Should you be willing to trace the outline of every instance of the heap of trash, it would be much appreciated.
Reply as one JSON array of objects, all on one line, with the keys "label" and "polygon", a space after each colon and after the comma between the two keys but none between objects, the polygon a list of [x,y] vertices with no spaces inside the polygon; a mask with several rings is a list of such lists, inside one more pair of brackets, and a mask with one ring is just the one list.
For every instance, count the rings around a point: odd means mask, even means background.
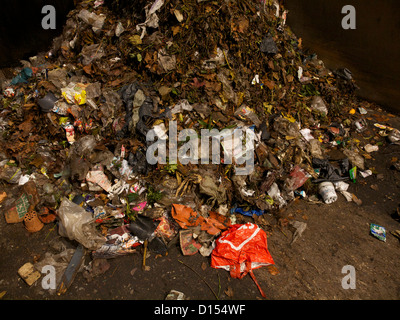
[{"label": "heap of trash", "polygon": [[[262,216],[277,214],[295,200],[331,205],[342,195],[349,201],[360,201],[348,188],[359,179],[375,174],[367,164],[371,154],[387,143],[399,143],[400,132],[382,123],[376,123],[367,115],[374,106],[356,97],[357,86],[349,69],[328,70],[317,56],[303,50],[302,39],[297,38],[286,24],[287,10],[276,2],[248,0],[218,2],[195,0],[180,1],[157,0],[153,1],[132,1],[126,8],[113,1],[81,1],[69,14],[63,33],[55,39],[49,50],[23,61],[12,77],[3,81],[0,116],[0,177],[4,191],[0,198],[7,223],[24,223],[29,232],[39,232],[45,224],[55,224],[61,236],[77,242],[80,250],[75,252],[78,258],[88,252],[93,260],[116,258],[144,247],[143,267],[147,250],[157,255],[167,255],[169,243],[178,236],[183,255],[201,254],[212,257],[212,266],[230,270],[232,276],[241,277],[236,267],[244,264],[250,273],[252,268],[273,264],[262,232],[269,228]],[[256,234],[262,245],[258,255],[247,254],[252,261],[237,261],[234,268],[221,258],[229,256],[219,237],[248,237]],[[7,188],[17,188],[20,196],[16,199],[7,197]],[[207,132],[209,140],[203,145],[198,143]],[[373,137],[363,144],[362,136]]]}]

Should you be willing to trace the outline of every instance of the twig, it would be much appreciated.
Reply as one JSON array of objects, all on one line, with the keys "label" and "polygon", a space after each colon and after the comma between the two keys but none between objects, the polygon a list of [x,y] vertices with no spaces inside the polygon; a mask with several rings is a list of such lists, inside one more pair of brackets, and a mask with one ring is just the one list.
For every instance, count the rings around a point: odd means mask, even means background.
[{"label": "twig", "polygon": [[216,295],[214,291],[209,284],[205,281],[203,277],[202,278],[200,274],[199,274],[192,268],[190,266],[179,260],[177,261],[184,265],[190,269],[199,276],[202,281],[207,285],[212,292],[216,298],[218,301],[219,299],[217,295]]},{"label": "twig", "polygon": [[230,65],[226,54],[224,50],[223,49],[223,53],[226,61],[229,69],[232,70],[231,66]]},{"label": "twig", "polygon": [[282,229],[283,228],[279,228],[279,229],[283,234],[287,239],[288,237]]},{"label": "twig", "polygon": [[46,240],[49,235],[57,225],[56,223],[50,230],[47,234],[44,240]]},{"label": "twig", "polygon": [[110,277],[112,277],[117,269],[118,267],[117,265],[114,270],[113,271],[113,272]]},{"label": "twig", "polygon": [[217,271],[218,279],[218,298],[220,296],[221,288],[220,276],[218,272]]},{"label": "twig", "polygon": [[144,250],[142,264],[142,270],[145,270],[146,268],[146,262],[147,248],[148,242],[147,238],[144,242]]}]

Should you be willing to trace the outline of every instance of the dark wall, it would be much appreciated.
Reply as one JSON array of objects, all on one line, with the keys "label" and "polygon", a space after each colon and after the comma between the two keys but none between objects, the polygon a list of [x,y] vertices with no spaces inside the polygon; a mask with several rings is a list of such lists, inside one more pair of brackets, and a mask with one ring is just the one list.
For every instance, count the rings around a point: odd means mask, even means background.
[{"label": "dark wall", "polygon": [[[302,37],[304,46],[317,53],[320,59],[324,61],[327,67],[332,69],[346,67],[351,70],[360,88],[359,95],[377,102],[389,109],[400,111],[400,8],[397,0],[285,0],[284,6],[289,10],[287,22],[298,37]],[[357,26],[356,30],[344,30],[341,25],[344,16],[341,12],[344,5],[353,5],[356,10]]]},{"label": "dark wall", "polygon": [[[74,6],[73,0],[54,0],[50,1],[42,0],[2,0],[0,14],[0,67],[11,67],[19,64],[19,60],[25,59],[49,48],[53,38],[61,34],[68,13]],[[43,30],[42,26],[42,20],[46,15],[41,13],[44,5],[53,5],[56,10],[56,29]]]}]

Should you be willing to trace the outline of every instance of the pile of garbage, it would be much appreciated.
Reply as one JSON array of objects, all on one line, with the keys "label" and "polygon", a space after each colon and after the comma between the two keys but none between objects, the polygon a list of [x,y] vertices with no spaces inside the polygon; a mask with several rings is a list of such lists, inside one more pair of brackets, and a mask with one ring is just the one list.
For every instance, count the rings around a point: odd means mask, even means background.
[{"label": "pile of garbage", "polygon": [[[349,69],[329,71],[317,56],[303,51],[301,39],[297,38],[286,24],[287,10],[276,2],[248,0],[214,2],[197,0],[177,1],[164,0],[120,2],[80,1],[70,13],[62,34],[54,40],[50,50],[23,61],[13,77],[2,82],[2,108],[0,114],[0,175],[4,188],[2,202],[7,223],[24,223],[29,232],[39,232],[45,224],[57,224],[60,235],[76,242],[91,254],[93,260],[115,258],[144,247],[143,262],[144,270],[147,250],[157,255],[165,255],[172,240],[178,237],[183,255],[213,256],[213,266],[227,268],[234,277],[241,277],[236,267],[216,264],[217,254],[222,256],[219,237],[236,232],[256,232],[264,246],[259,255],[247,254],[249,261],[239,261],[250,274],[252,268],[274,264],[266,246],[266,238],[260,234],[270,227],[263,216],[278,213],[296,199],[327,204],[337,201],[339,192],[349,201],[360,201],[347,188],[359,178],[374,174],[365,162],[385,143],[399,143],[400,132],[382,123],[374,123],[367,117],[372,105],[355,97],[356,85]],[[204,132],[247,133],[252,139],[249,150],[254,165],[248,174],[238,174],[245,166],[244,161],[225,161],[224,155],[240,155],[247,139],[217,141],[219,153],[212,155],[202,153],[201,162],[196,162],[184,152],[198,150],[188,142],[188,136],[176,138],[183,129],[189,129],[193,137]],[[17,187],[20,195],[17,199],[7,198],[7,187]],[[154,157],[160,161],[149,162],[149,155],[156,141],[161,142]],[[365,146],[356,137],[364,134],[373,137]],[[179,157],[170,157],[178,145],[185,150]]]}]

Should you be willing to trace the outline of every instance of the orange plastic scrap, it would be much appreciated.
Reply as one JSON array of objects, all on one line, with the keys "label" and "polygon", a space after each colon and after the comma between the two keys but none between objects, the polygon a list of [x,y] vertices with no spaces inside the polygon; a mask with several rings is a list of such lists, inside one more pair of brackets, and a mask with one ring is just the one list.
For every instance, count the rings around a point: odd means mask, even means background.
[{"label": "orange plastic scrap", "polygon": [[221,230],[225,230],[226,229],[231,225],[231,221],[229,218],[219,214],[215,212],[209,212],[209,217],[207,218],[203,218],[205,219],[207,223],[203,224],[201,229],[206,231],[210,234],[215,235],[219,234]]},{"label": "orange plastic scrap", "polygon": [[184,229],[191,227],[201,226],[201,230],[203,230],[212,235],[217,235],[223,230],[227,229],[230,225],[230,219],[226,218],[225,217],[214,212],[210,212],[208,218],[205,218],[196,212],[191,208],[184,205],[177,204],[173,204],[171,212],[172,216],[180,226]]},{"label": "orange plastic scrap", "polygon": [[7,193],[6,192],[2,192],[1,194],[0,192],[0,203],[2,203],[4,199],[8,198],[7,197]]},{"label": "orange plastic scrap", "polygon": [[189,207],[182,205],[178,204],[174,204],[173,203],[171,212],[172,216],[176,221],[183,229],[187,229],[189,227],[193,227],[199,225],[202,221],[203,223],[204,218],[194,211]]}]

